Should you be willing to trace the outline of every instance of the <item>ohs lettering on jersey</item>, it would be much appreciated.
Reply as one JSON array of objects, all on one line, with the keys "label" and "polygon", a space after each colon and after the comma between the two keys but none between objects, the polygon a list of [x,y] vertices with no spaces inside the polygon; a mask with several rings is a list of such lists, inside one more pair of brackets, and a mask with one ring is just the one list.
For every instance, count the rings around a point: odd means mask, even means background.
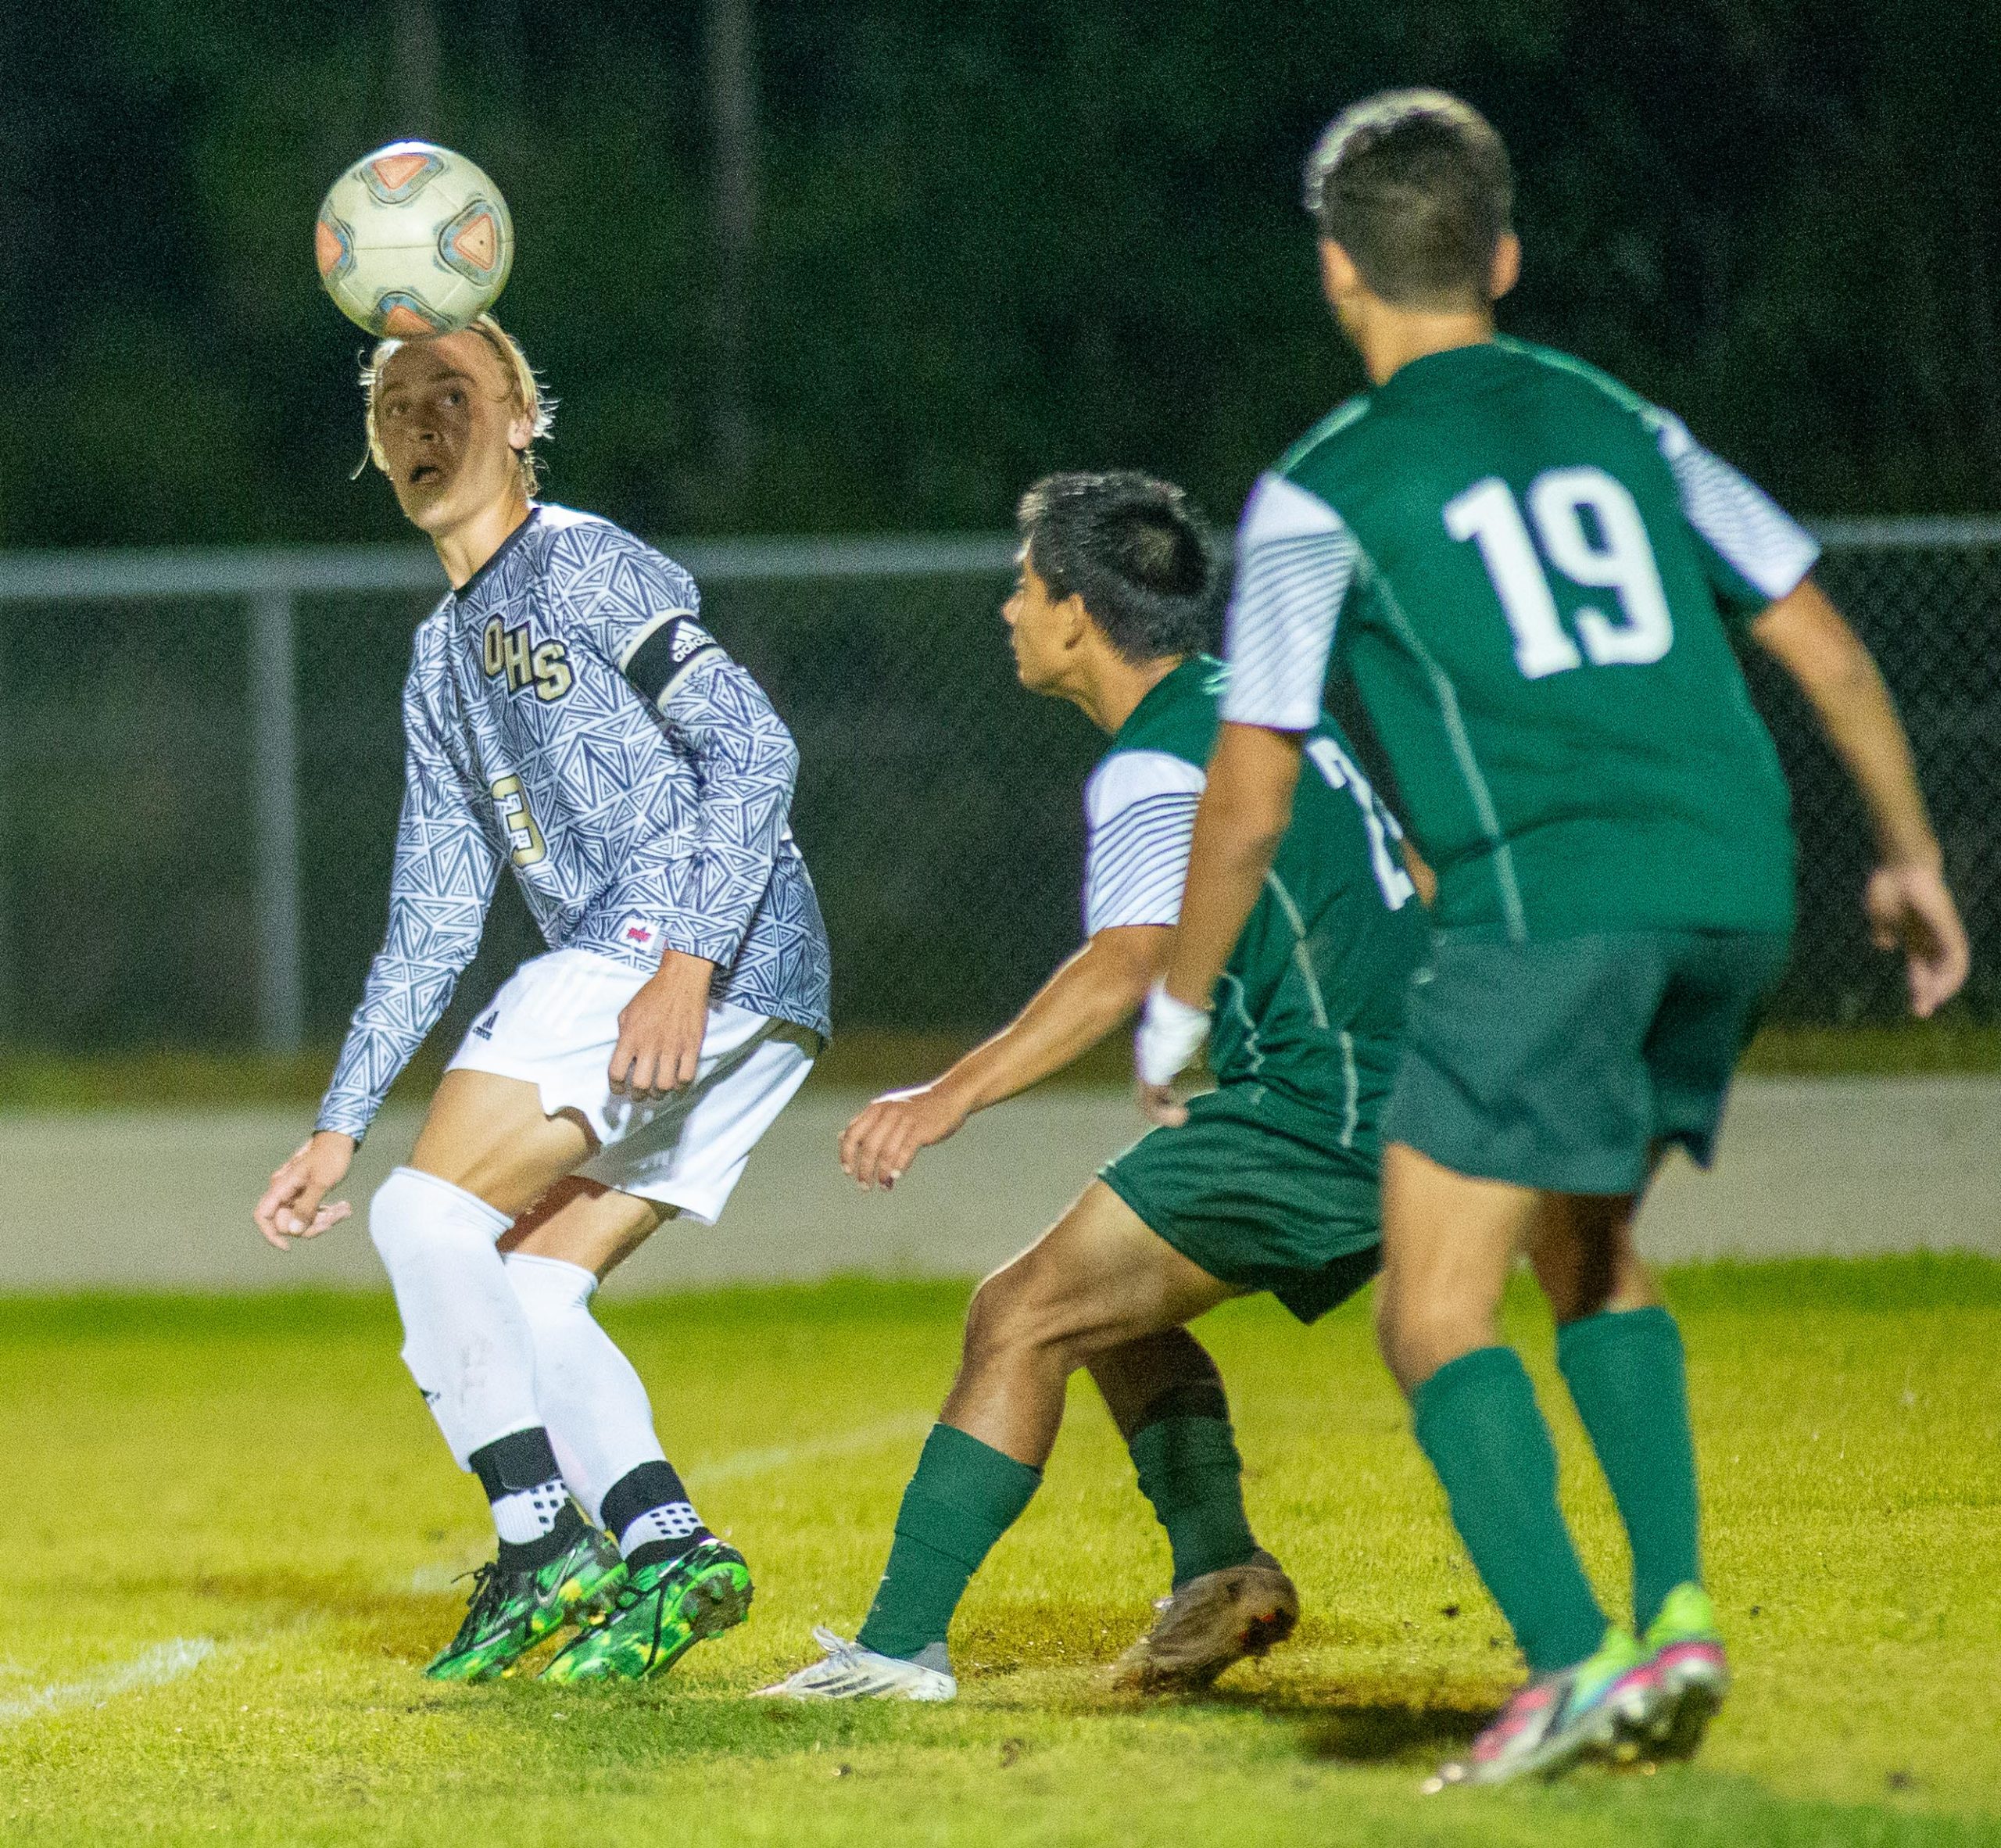
[{"label": "ohs lettering on jersey", "polygon": [[534,646],[528,625],[506,626],[497,615],[489,621],[483,632],[483,665],[489,679],[505,678],[510,694],[521,692],[532,686],[538,700],[547,704],[562,699],[571,689],[574,681],[564,644],[553,639]]}]

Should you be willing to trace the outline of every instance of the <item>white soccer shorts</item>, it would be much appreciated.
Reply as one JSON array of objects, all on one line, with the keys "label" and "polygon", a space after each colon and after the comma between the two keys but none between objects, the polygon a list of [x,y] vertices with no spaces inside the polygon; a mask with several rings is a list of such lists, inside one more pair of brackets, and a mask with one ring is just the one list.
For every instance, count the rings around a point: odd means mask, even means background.
[{"label": "white soccer shorts", "polygon": [[566,948],[524,962],[470,1028],[449,1068],[485,1071],[536,1085],[545,1113],[573,1112],[587,1122],[600,1149],[573,1172],[611,1187],[662,1203],[703,1224],[714,1224],[744,1170],[750,1151],[806,1078],[821,1044],[814,1033],[724,1002],[711,1005],[694,1083],[667,1100],[642,1104],[611,1092],[607,1074],[621,1012],[650,975],[589,951]]}]

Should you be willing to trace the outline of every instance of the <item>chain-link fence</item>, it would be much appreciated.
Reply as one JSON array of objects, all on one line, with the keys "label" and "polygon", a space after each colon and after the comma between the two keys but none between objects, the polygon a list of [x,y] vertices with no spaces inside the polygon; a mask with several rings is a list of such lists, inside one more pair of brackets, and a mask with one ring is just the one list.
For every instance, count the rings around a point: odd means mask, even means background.
[{"label": "chain-link fence", "polygon": [[[70,1051],[141,1044],[297,1046],[336,1040],[381,930],[401,769],[397,693],[413,625],[437,593],[437,568],[425,553],[356,550],[0,558],[0,1041]],[[803,751],[793,824],[818,883],[835,946],[837,1022],[843,1028],[973,1031],[997,1022],[1076,940],[1081,781],[1102,743],[1079,714],[1016,687],[999,617],[1011,545],[997,538],[688,546],[713,627],[769,689]],[[2001,709],[2001,523],[1892,522],[1831,528],[1823,578],[1876,650],[1905,713],[1976,947],[1971,1009],[2001,1019],[2001,836],[1995,820]],[[1778,1011],[1784,1019],[1837,1023],[1895,1018],[1902,993],[1895,966],[1868,947],[1857,907],[1867,841],[1855,800],[1792,691],[1757,663],[1752,676],[1792,775],[1802,847],[1801,942]],[[505,880],[481,961],[460,990],[461,1015],[536,941]]]}]

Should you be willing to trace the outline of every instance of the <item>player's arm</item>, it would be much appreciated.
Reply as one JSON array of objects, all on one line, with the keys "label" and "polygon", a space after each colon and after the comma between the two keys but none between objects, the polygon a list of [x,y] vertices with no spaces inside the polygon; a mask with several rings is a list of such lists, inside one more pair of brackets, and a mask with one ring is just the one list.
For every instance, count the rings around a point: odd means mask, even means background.
[{"label": "player's arm", "polygon": [[1220,729],[1196,825],[1181,919],[1163,980],[1151,997],[1137,1046],[1143,1109],[1156,1122],[1173,1124],[1185,1119],[1185,1109],[1170,1095],[1172,1080],[1207,1040],[1213,989],[1255,904],[1289,822],[1301,759],[1301,734],[1240,723],[1226,723]]},{"label": "player's arm", "polygon": [[1332,507],[1286,479],[1268,475],[1251,498],[1239,533],[1237,575],[1225,641],[1231,678],[1197,818],[1176,943],[1164,980],[1151,991],[1135,1048],[1142,1109],[1154,1122],[1176,1123],[1186,1115],[1171,1095],[1172,1082],[1207,1041],[1213,987],[1251,914],[1290,818],[1305,736],[1319,720],[1337,620],[1358,556],[1351,535]]},{"label": "player's arm", "polygon": [[1008,1025],[928,1083],[879,1097],[849,1124],[839,1145],[840,1165],[862,1187],[893,1186],[921,1149],[948,1139],[974,1114],[1022,1092],[1067,1066],[1131,1019],[1165,963],[1172,932],[1165,924],[1102,928],[1064,964]]},{"label": "player's arm", "polygon": [[893,1184],[921,1148],[946,1139],[972,1114],[1051,1075],[1129,1020],[1162,969],[1179,912],[1205,771],[1179,755],[1152,748],[1114,752],[1093,775],[1086,791],[1086,840],[1083,906],[1086,942],[1007,1027],[932,1083],[879,1098],[850,1125],[840,1146],[841,1165],[863,1187]]},{"label": "player's arm", "polygon": [[446,1009],[459,976],[476,954],[501,863],[500,854],[482,829],[464,786],[429,731],[419,698],[406,700],[406,779],[392,872],[388,931],[370,969],[311,1137],[274,1172],[253,1213],[260,1232],[274,1247],[288,1250],[290,1238],[313,1237],[349,1216],[348,1202],[324,1203],[345,1176],[356,1147],[399,1073]]},{"label": "player's arm", "polygon": [[1871,818],[1881,862],[1867,886],[1864,902],[1878,947],[1904,950],[1913,1013],[1928,1017],[1963,985],[1971,961],[1964,930],[1942,876],[1941,854],[1921,797],[1906,736],[1885,686],[1867,650],[1809,574],[1819,554],[1818,543],[1746,477],[1700,446],[1677,418],[1655,413],[1656,432],[1720,606],[1749,621],[1749,632],[1798,683],[1861,793]]},{"label": "player's arm", "polygon": [[1969,972],[1970,953],[1966,933],[1942,874],[1942,855],[1922,796],[1908,739],[1887,687],[1870,654],[1826,595],[1808,578],[1754,619],[1749,632],[1798,684],[1863,796],[1876,838],[1878,865],[1870,879],[1864,902],[1878,947],[1902,950],[1906,958],[1912,1012],[1928,1018],[1960,989]]}]

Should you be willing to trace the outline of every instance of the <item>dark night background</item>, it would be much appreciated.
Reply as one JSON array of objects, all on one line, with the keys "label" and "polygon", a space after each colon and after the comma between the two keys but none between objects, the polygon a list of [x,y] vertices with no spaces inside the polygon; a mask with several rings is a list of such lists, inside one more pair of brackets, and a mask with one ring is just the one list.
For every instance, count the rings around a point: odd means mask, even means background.
[{"label": "dark night background", "polygon": [[351,380],[360,340],[319,294],[310,263],[310,224],[324,186],[352,158],[395,134],[430,133],[485,163],[513,203],[519,257],[503,310],[564,400],[551,490],[651,532],[997,527],[1023,482],[1050,467],[1134,462],[1183,478],[1226,518],[1259,465],[1356,381],[1316,299],[1297,171],[1316,130],[1341,104],[1380,84],[1426,81],[1459,89],[1492,114],[1518,157],[1528,274],[1506,321],[1623,374],[1808,514],[1984,510],[2000,504],[2001,5],[1724,0],[1693,5],[1444,0],[1423,8],[1302,0],[764,0],[755,7],[757,197],[741,321],[744,460],[720,459],[713,163],[702,7],[617,0],[560,8],[514,0],[59,2],[7,14],[0,314],[13,403],[0,432],[0,546],[392,535],[388,497],[345,478],[359,449]]},{"label": "dark night background", "polygon": [[[325,185],[368,149],[413,132],[462,148],[489,169],[513,205],[518,255],[502,311],[562,399],[549,491],[650,534],[1002,529],[1022,485],[1050,468],[1137,464],[1183,479],[1226,523],[1258,469],[1360,380],[1319,299],[1299,166],[1336,109],[1387,84],[1442,84],[1489,111],[1516,153],[1528,268],[1504,323],[1602,364],[1666,403],[1806,516],[2001,510],[2001,4],[1828,3],[1338,0],[689,0],[543,6],[524,0],[62,0],[0,15],[0,333],[11,401],[0,425],[0,548],[411,538],[379,480],[348,478],[362,449],[354,372],[364,343],[317,288],[310,232]],[[793,816],[832,927],[842,1027],[979,1029],[1004,1015],[1076,941],[1079,783],[1101,743],[1076,714],[1018,694],[1000,640],[998,578],[705,586],[709,617],[771,690],[804,754]],[[246,1044],[258,995],[249,686],[240,603],[163,598],[0,611],[0,1043],[59,1048]],[[428,593],[306,599],[296,619],[306,1030],[317,1044],[337,1037],[380,933],[401,770],[396,689]],[[2001,722],[2001,546],[1831,557],[1826,576],[1891,671],[1981,951],[1967,1009],[2000,1014],[2001,866],[1992,851],[1994,744]],[[1791,695],[1758,676],[1792,774],[1806,851],[1806,926],[1781,1011],[1799,1022],[1895,1019],[1901,978],[1861,933],[1867,836],[1853,799]],[[463,1013],[532,942],[507,881],[481,965],[461,987]]]}]

